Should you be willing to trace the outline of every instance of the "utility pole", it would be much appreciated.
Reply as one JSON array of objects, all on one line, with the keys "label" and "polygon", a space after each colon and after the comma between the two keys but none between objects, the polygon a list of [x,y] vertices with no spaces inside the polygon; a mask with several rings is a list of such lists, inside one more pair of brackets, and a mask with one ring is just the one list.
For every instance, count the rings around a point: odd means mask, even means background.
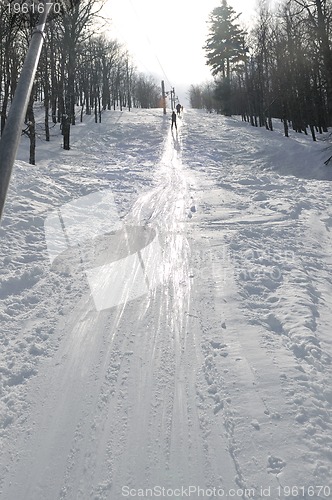
[{"label": "utility pole", "polygon": [[23,123],[25,116],[38,64],[43,43],[45,26],[48,14],[53,5],[51,2],[44,1],[44,8],[41,14],[37,25],[33,32],[26,57],[21,72],[19,79],[0,142],[0,219],[1,219],[14,163],[21,136]]},{"label": "utility pole", "polygon": [[165,87],[164,80],[161,81],[162,93],[163,109],[163,114],[166,115],[166,100]]},{"label": "utility pole", "polygon": [[171,90],[171,109],[173,110],[175,107],[175,91],[174,86]]}]

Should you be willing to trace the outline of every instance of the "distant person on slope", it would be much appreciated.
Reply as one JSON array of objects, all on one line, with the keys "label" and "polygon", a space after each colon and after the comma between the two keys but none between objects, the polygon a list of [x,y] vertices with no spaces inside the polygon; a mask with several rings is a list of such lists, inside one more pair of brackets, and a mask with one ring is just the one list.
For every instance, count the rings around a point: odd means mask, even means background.
[{"label": "distant person on slope", "polygon": [[180,103],[178,103],[176,107],[177,113],[180,117],[181,107],[182,109],[182,107]]},{"label": "distant person on slope", "polygon": [[177,117],[175,112],[173,109],[172,116],[172,121],[171,128],[173,131],[173,127],[175,124],[175,128],[177,131]]}]

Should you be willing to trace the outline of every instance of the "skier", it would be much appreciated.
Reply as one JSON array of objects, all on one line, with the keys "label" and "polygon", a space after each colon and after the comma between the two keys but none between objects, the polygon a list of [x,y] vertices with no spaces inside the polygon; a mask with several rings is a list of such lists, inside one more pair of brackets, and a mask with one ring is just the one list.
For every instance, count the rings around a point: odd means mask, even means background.
[{"label": "skier", "polygon": [[173,109],[172,116],[172,121],[171,128],[173,131],[173,127],[175,124],[175,128],[177,131],[177,123],[176,121],[177,119],[175,111]]},{"label": "skier", "polygon": [[178,103],[176,107],[177,113],[180,117],[181,107],[182,109],[182,107],[180,103]]}]

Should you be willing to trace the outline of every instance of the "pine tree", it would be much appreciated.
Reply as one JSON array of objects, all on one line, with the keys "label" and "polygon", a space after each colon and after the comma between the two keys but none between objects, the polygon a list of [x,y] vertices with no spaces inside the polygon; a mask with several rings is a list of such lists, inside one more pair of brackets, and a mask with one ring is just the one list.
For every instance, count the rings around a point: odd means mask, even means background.
[{"label": "pine tree", "polygon": [[207,61],[207,65],[211,66],[212,70],[212,75],[215,76],[221,73],[223,78],[230,80],[231,66],[243,60],[245,55],[244,32],[237,23],[240,14],[236,14],[233,8],[227,4],[227,0],[222,0],[221,6],[215,8],[210,15],[209,20],[210,25],[209,34],[206,44],[204,48],[206,52]]}]

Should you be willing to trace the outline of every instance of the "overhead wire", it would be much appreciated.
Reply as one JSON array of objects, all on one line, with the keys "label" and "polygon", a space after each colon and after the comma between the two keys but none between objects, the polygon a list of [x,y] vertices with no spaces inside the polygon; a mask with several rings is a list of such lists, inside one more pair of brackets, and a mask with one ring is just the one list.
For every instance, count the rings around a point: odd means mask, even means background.
[{"label": "overhead wire", "polygon": [[[173,87],[168,77],[162,64],[161,63],[159,58],[155,50],[155,48],[148,35],[146,29],[144,29],[146,39],[151,47],[153,53],[157,61],[166,80],[171,88]],[[136,17],[140,19],[140,23],[145,24],[140,15],[137,11],[132,1],[133,0],[129,0],[129,2],[133,10]]]},{"label": "overhead wire", "polygon": [[[114,21],[115,20],[111,18],[110,21],[115,27],[122,43],[122,40],[126,48],[125,42],[126,36],[125,36],[123,31],[119,26],[119,24]],[[135,58],[136,62],[138,62],[144,67],[147,72],[151,71],[150,70],[142,60],[135,54]]]}]

